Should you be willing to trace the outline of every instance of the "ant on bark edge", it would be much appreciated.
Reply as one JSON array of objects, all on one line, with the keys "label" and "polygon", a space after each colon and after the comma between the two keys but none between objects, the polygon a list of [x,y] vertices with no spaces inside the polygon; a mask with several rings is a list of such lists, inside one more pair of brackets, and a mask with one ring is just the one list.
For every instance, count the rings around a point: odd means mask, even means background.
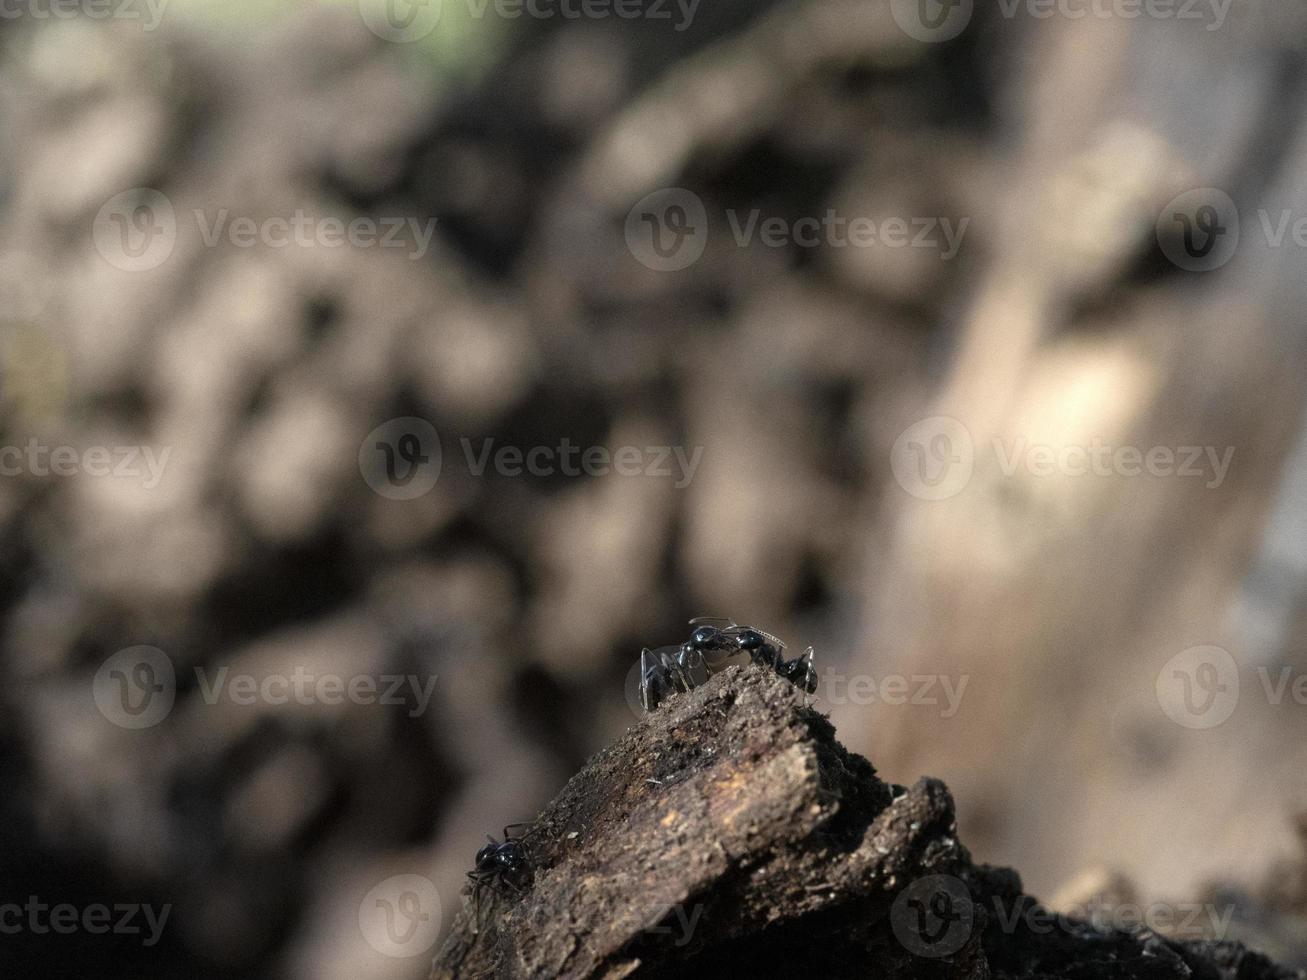
[{"label": "ant on bark edge", "polygon": [[538,831],[533,830],[520,837],[513,836],[510,832],[513,828],[530,826],[526,823],[508,824],[502,831],[504,840],[500,841],[487,834],[488,843],[480,848],[475,857],[475,868],[466,875],[473,882],[472,891],[474,911],[474,933],[479,932],[482,921],[481,896],[482,888],[489,888],[496,893],[506,889],[514,895],[520,895],[529,884],[533,873],[533,869],[524,842]]},{"label": "ant on bark edge", "polygon": [[689,639],[679,646],[665,646],[652,650],[646,647],[641,652],[640,689],[641,702],[646,712],[652,712],[670,694],[687,692],[700,685],[737,655],[746,653],[753,663],[769,668],[808,694],[816,692],[818,678],[813,663],[813,648],[809,647],[801,656],[788,661],[784,657],[785,643],[775,636],[752,627],[742,626],[731,620],[712,617],[697,617],[689,622],[694,629]]}]

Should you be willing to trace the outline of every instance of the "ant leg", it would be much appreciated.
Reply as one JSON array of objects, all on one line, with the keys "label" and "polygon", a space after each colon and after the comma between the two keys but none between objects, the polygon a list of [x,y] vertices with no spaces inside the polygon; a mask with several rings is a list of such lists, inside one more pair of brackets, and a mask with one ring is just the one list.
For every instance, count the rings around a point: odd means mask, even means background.
[{"label": "ant leg", "polygon": [[473,905],[473,935],[479,934],[481,923],[480,893],[482,885],[481,879],[474,872],[470,872],[466,875],[473,883],[472,893]]},{"label": "ant leg", "polygon": [[815,694],[819,683],[819,678],[814,663],[814,650],[810,645],[800,659],[804,666],[804,689],[807,694]]},{"label": "ant leg", "polygon": [[500,882],[503,885],[508,887],[512,892],[514,896],[520,896],[525,890],[524,886],[511,878],[505,877],[501,877]]},{"label": "ant leg", "polygon": [[652,674],[655,667],[650,649],[646,647],[642,649],[640,664],[641,668],[640,679],[640,696],[641,704],[646,713],[651,712],[656,706],[656,701],[653,697],[651,686]]},{"label": "ant leg", "polygon": [[674,655],[670,654],[665,655],[666,659],[665,666],[676,680],[682,691],[687,692],[693,689],[696,685],[692,675],[687,657],[683,649]]},{"label": "ant leg", "polygon": [[657,708],[664,697],[674,689],[673,678],[661,656],[646,648],[641,653],[641,703],[646,713],[651,713]]},{"label": "ant leg", "polygon": [[691,686],[697,686],[707,681],[712,672],[708,665],[706,657],[701,650],[688,650],[682,649],[677,656],[679,665],[690,681]]},{"label": "ant leg", "polygon": [[640,696],[641,704],[646,713],[652,712],[657,707],[657,698],[653,689],[654,676],[658,666],[654,660],[650,649],[646,647],[641,652]]},{"label": "ant leg", "polygon": [[805,692],[804,707],[808,707],[808,697],[816,691],[819,679],[813,664],[814,649],[810,646],[806,650],[803,655],[784,665],[784,672],[789,679]]}]

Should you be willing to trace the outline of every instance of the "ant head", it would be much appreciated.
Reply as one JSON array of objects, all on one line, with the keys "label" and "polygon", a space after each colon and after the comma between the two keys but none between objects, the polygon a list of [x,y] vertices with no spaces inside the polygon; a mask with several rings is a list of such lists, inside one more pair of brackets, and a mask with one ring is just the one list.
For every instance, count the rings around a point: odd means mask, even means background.
[{"label": "ant head", "polygon": [[706,625],[701,625],[694,630],[688,642],[691,648],[697,650],[704,650],[719,646],[722,642],[722,631],[718,628]]},{"label": "ant head", "polygon": [[742,650],[753,652],[763,647],[765,643],[765,639],[758,631],[751,629],[744,629],[737,635],[737,643]]},{"label": "ant head", "polygon": [[494,863],[495,853],[500,845],[493,843],[487,843],[478,850],[475,859],[475,864],[478,870],[486,870],[488,866]]}]

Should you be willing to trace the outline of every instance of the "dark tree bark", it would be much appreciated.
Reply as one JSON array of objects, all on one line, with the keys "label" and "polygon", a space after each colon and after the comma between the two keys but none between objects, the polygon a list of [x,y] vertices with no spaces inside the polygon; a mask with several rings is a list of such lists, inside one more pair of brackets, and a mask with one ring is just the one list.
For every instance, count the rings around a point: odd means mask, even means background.
[{"label": "dark tree bark", "polygon": [[975,865],[956,836],[953,802],[944,784],[925,778],[909,789],[881,782],[868,761],[843,749],[826,719],[804,705],[798,690],[766,669],[751,666],[731,668],[694,692],[674,699],[586,764],[534,824],[526,844],[535,872],[526,890],[485,892],[479,931],[467,900],[435,965],[433,978],[480,977],[768,976],[971,978],[1285,978],[1298,976],[1230,943],[1182,942],[1054,919],[1025,894],[1014,871]]}]

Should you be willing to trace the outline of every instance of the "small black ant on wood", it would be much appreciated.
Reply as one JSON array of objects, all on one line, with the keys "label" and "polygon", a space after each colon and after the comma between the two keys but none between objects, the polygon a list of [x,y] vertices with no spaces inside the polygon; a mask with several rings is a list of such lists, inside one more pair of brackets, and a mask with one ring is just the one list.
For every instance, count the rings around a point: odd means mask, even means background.
[{"label": "small black ant on wood", "polygon": [[730,659],[742,653],[747,654],[752,662],[773,670],[809,695],[816,691],[818,679],[813,663],[813,650],[810,646],[801,656],[789,661],[784,659],[785,643],[772,634],[725,619],[699,617],[690,621],[694,629],[689,639],[679,647],[669,646],[652,650],[645,648],[641,655],[641,700],[646,712],[652,712],[664,698],[673,693],[686,692],[705,682],[708,676],[725,666]]},{"label": "small black ant on wood", "polygon": [[487,887],[497,892],[505,888],[515,895],[520,895],[530,883],[533,869],[524,844],[536,831],[531,831],[520,837],[511,836],[512,828],[528,826],[530,824],[520,823],[507,825],[503,830],[503,842],[487,835],[488,843],[479,849],[475,858],[475,869],[466,875],[473,882],[474,932],[479,931],[482,920],[481,909],[481,890]]}]

